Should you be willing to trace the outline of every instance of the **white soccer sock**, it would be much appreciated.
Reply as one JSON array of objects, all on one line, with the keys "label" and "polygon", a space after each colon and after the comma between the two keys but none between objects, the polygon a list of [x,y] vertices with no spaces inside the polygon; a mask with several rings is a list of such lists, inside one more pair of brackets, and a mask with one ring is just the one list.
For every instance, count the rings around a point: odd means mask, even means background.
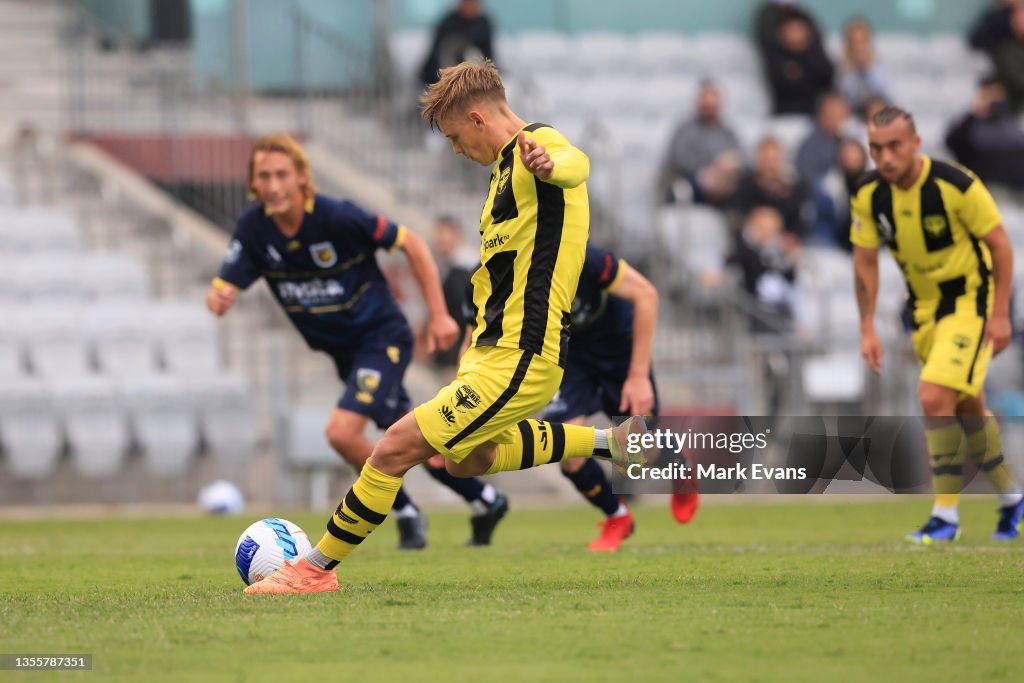
[{"label": "white soccer sock", "polygon": [[481,493],[480,498],[485,502],[489,504],[493,504],[495,502],[497,493],[496,489],[490,484],[485,484]]},{"label": "white soccer sock", "polygon": [[415,518],[419,516],[420,512],[416,506],[412,504],[409,504],[402,508],[397,510],[392,510],[392,516],[396,519]]},{"label": "white soccer sock", "polygon": [[1024,495],[1019,484],[1014,483],[1008,491],[998,494],[1000,503],[1003,507],[1016,506],[1021,500]]},{"label": "white soccer sock", "polygon": [[474,516],[479,516],[487,513],[491,505],[495,502],[497,493],[496,489],[489,484],[485,484],[478,499],[471,501],[470,505]]},{"label": "white soccer sock", "polygon": [[959,524],[959,516],[957,507],[938,506],[937,504],[933,506],[932,512],[932,516],[943,520],[951,524]]},{"label": "white soccer sock", "polygon": [[629,514],[629,509],[621,501],[616,511],[611,515],[609,515],[609,518],[621,517]]}]

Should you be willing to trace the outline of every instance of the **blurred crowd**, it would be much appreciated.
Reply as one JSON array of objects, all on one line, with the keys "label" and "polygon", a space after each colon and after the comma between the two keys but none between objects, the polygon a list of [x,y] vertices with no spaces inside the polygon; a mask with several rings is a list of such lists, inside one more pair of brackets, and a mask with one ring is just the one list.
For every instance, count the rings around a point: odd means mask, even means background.
[{"label": "blurred crowd", "polygon": [[[795,144],[771,133],[757,141],[752,150],[743,146],[743,138],[724,114],[726,95],[712,73],[704,75],[690,113],[675,125],[664,149],[657,178],[656,200],[663,205],[704,205],[720,212],[729,233],[727,253],[720,264],[710,264],[701,279],[705,287],[721,286],[729,269],[735,273],[735,282],[767,313],[784,323],[792,313],[793,285],[803,246],[849,249],[849,195],[860,177],[873,166],[867,151],[867,120],[884,105],[905,102],[892,72],[898,70],[878,57],[872,25],[864,17],[852,16],[844,25],[837,57],[831,57],[821,27],[811,12],[797,2],[762,2],[753,15],[753,33],[773,118],[805,118],[810,124],[806,136]],[[943,140],[925,140],[926,149],[946,148],[955,160],[975,171],[987,184],[1015,191],[1024,190],[1024,132],[1018,117],[1024,108],[1024,0],[997,0],[983,11],[963,41],[990,59],[989,71],[979,82],[972,102],[963,102],[962,114],[951,121]],[[481,0],[459,0],[437,25],[420,73],[423,84],[433,82],[437,69],[473,57],[501,58],[494,51],[493,27]]]}]

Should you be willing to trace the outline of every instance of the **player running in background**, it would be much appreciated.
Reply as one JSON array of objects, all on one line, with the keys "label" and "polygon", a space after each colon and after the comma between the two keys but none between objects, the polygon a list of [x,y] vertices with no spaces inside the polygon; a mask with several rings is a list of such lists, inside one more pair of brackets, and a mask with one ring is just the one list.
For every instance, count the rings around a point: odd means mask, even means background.
[{"label": "player running in background", "polygon": [[[358,471],[372,452],[373,444],[364,434],[369,419],[385,429],[410,410],[412,403],[402,383],[412,354],[412,332],[376,262],[376,249],[402,250],[406,254],[431,316],[426,331],[428,351],[453,345],[459,335],[459,327],[447,312],[435,264],[422,238],[379,215],[369,214],[355,204],[317,194],[306,155],[297,142],[285,135],[268,135],[256,142],[249,160],[249,192],[259,202],[241,215],[223,264],[206,296],[207,307],[219,317],[233,306],[238,292],[262,277],[310,348],[330,355],[346,388],[325,429],[330,445]],[[442,468],[427,468],[433,477],[463,497],[474,509],[472,545],[486,545],[507,506],[503,495],[476,479],[458,479]],[[418,549],[426,546],[425,517],[403,490],[397,490],[393,508],[400,534],[400,549]]]},{"label": "player running in background", "polygon": [[[571,341],[565,372],[559,390],[542,415],[547,420],[582,425],[587,417],[601,411],[610,418],[625,415],[658,415],[658,400],[651,360],[658,309],[658,291],[646,278],[610,251],[588,244],[582,273],[572,309]],[[614,551],[634,532],[634,520],[625,502],[614,495],[603,468],[591,458],[569,458],[561,462],[561,470],[585,499],[605,513],[601,535],[587,547],[592,551]],[[688,523],[695,513],[699,500],[698,493],[677,493],[672,495],[672,509],[677,522]]]},{"label": "player running in background", "polygon": [[439,127],[451,142],[453,150],[482,165],[493,165],[488,193],[481,216],[481,265],[472,278],[478,322],[471,346],[461,358],[456,379],[388,429],[328,524],[327,532],[308,555],[246,589],[246,593],[294,593],[338,590],[335,568],[384,520],[406,471],[437,453],[445,455],[448,471],[461,477],[524,469],[576,457],[605,457],[622,467],[646,461],[642,450],[628,447],[629,436],[647,428],[638,416],[611,430],[526,419],[546,406],[559,386],[567,356],[570,310],[583,264],[589,229],[588,158],[555,129],[540,123],[526,123],[508,107],[501,77],[491,61],[480,63],[465,62],[440,72],[440,79],[421,96],[422,118]]},{"label": "player running in background", "polygon": [[927,446],[931,460],[935,501],[930,520],[908,538],[916,542],[952,541],[959,537],[958,505],[964,455],[970,455],[998,492],[1001,504],[995,539],[1016,539],[1024,507],[1024,498],[1004,459],[999,424],[986,409],[982,390],[990,358],[1005,349],[1010,342],[1009,302],[1013,264],[1012,248],[994,201],[982,182],[969,170],[922,155],[912,115],[898,108],[887,106],[869,120],[869,148],[877,169],[863,178],[851,199],[851,240],[854,246],[855,286],[861,321],[861,353],[874,373],[881,372],[883,359],[882,345],[873,325],[878,287],[878,249],[883,243],[889,247],[907,282],[913,314],[912,342],[922,367],[918,393],[925,420]]}]

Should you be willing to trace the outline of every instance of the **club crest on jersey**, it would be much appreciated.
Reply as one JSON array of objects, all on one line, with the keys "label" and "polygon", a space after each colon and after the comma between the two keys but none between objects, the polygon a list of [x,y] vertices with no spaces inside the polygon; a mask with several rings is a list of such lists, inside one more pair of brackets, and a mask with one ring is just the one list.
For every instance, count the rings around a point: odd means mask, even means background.
[{"label": "club crest on jersey", "polygon": [[381,377],[381,373],[375,369],[369,368],[358,368],[356,375],[356,383],[359,390],[356,395],[356,399],[362,403],[369,404],[373,403],[373,394],[379,388]]},{"label": "club crest on jersey", "polygon": [[931,215],[924,217],[923,224],[926,231],[933,236],[938,236],[944,233],[948,230],[948,224],[945,215]]},{"label": "club crest on jersey", "polygon": [[329,268],[334,266],[338,262],[338,257],[333,245],[329,242],[319,242],[309,246],[311,255],[316,265],[322,268]]},{"label": "club crest on jersey", "polygon": [[474,409],[480,404],[482,398],[468,385],[464,384],[456,390],[453,406],[461,412]]},{"label": "club crest on jersey", "polygon": [[504,192],[505,189],[511,176],[512,171],[511,167],[507,167],[500,174],[497,186],[497,192],[499,193]]}]

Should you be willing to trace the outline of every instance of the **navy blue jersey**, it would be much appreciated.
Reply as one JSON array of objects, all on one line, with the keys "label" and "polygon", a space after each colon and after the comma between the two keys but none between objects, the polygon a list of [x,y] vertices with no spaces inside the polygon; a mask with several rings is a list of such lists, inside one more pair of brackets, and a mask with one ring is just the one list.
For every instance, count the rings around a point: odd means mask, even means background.
[{"label": "navy blue jersey", "polygon": [[588,244],[583,268],[571,312],[570,342],[569,353],[570,357],[590,356],[617,359],[627,364],[632,348],[633,318],[633,303],[609,293],[620,277],[620,260],[610,251]]},{"label": "navy blue jersey", "polygon": [[261,204],[250,207],[240,217],[219,274],[221,279],[243,290],[260,277],[265,278],[274,296],[311,347],[324,350],[381,346],[412,341],[411,330],[376,262],[375,250],[398,248],[405,239],[405,229],[382,216],[368,213],[354,203],[319,195],[307,202],[306,212],[299,230],[293,237],[285,237]]}]

